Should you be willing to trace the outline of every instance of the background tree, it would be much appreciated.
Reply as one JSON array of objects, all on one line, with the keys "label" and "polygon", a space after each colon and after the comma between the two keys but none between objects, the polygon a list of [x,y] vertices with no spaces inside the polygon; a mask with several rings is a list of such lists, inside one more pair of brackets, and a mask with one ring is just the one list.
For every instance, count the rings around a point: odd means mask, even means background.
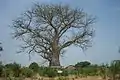
[{"label": "background tree", "polygon": [[77,46],[83,49],[86,49],[91,46],[91,42],[94,30],[93,29],[92,25],[94,22],[95,18],[86,14],[82,9],[76,8],[77,9],[64,5],[56,5],[58,4],[45,5],[35,4],[33,8],[30,10],[26,11],[24,15],[23,16],[18,18],[15,20],[14,20],[12,28],[14,29],[14,36],[16,39],[20,39],[26,43],[21,46],[22,50],[19,52],[25,51],[29,54],[33,53],[37,53],[42,57],[48,61],[50,66],[60,66],[60,61],[59,59],[61,54],[63,54],[65,49],[66,48],[73,45]]},{"label": "background tree", "polygon": [[76,68],[80,68],[87,67],[91,65],[91,63],[87,61],[82,61],[84,62],[79,62],[76,64],[75,65]]},{"label": "background tree", "polygon": [[4,66],[0,60],[0,77],[2,77],[2,74]]},{"label": "background tree", "polygon": [[15,63],[6,64],[5,67],[9,70],[13,72],[13,76],[18,77],[19,77],[20,73],[21,69],[20,71],[21,67],[19,64],[18,64],[14,62]]},{"label": "background tree", "polygon": [[111,62],[110,67],[110,71],[112,79],[113,80],[117,80],[118,79],[119,80],[120,78],[120,60],[115,60]]},{"label": "background tree", "polygon": [[30,64],[29,67],[31,69],[35,72],[38,72],[39,70],[39,65],[35,62],[34,62]]},{"label": "background tree", "polygon": [[26,67],[22,67],[21,70],[21,75],[25,77],[32,77],[34,74],[33,70],[29,69],[31,68]]}]

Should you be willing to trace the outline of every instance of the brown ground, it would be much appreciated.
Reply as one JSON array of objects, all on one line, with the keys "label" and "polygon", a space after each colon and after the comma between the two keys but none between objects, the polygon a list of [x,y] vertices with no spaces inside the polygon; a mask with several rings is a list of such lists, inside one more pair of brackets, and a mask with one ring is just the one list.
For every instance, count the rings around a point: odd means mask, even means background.
[{"label": "brown ground", "polygon": [[[73,79],[73,77],[70,78],[69,76],[69,80],[99,80],[103,80],[105,79],[101,79],[101,78],[96,76],[95,78],[95,76],[93,77],[81,78],[75,78]],[[44,76],[43,80],[55,80],[53,79],[45,78]],[[24,80],[40,80],[38,79],[33,79],[27,78]],[[6,80],[4,78],[0,78],[0,80]]]},{"label": "brown ground", "polygon": [[[70,75],[69,80],[103,80],[105,79],[101,79],[103,78],[97,76],[84,78],[76,78],[71,76]],[[53,79],[45,78],[44,76],[43,80],[56,80],[58,79]],[[24,79],[27,80],[31,80],[29,79]],[[38,80],[37,78],[36,80]],[[73,79],[73,78],[74,78],[75,79]],[[68,79],[67,78],[67,80],[68,80]]]}]

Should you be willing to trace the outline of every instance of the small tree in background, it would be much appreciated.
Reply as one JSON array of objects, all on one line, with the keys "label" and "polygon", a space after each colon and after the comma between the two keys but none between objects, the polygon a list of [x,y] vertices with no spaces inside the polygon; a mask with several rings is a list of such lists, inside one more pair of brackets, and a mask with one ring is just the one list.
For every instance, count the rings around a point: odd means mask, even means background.
[{"label": "small tree in background", "polygon": [[38,72],[39,70],[39,65],[35,62],[34,62],[30,64],[29,67],[31,69],[35,72]]},{"label": "small tree in background", "polygon": [[20,64],[18,64],[14,62],[14,63],[7,64],[6,63],[5,68],[12,71],[14,76],[17,77],[19,77],[20,73],[21,69],[20,71],[21,67]]},{"label": "small tree in background", "polygon": [[107,79],[107,78],[109,74],[109,68],[108,64],[103,64],[99,66],[99,72],[100,70],[99,74],[103,79]]},{"label": "small tree in background", "polygon": [[[120,80],[120,60],[115,60],[111,62],[110,69],[111,75],[113,80],[117,80],[118,77]],[[117,78],[116,79],[116,77],[117,77]]]},{"label": "small tree in background", "polygon": [[87,67],[91,65],[91,63],[87,61],[83,61],[85,62],[79,62],[76,64],[75,65],[76,68],[80,68]]},{"label": "small tree in background", "polygon": [[31,70],[31,69],[27,67],[23,67],[22,69],[21,67],[21,75],[25,77],[32,77],[34,74],[33,70]]}]

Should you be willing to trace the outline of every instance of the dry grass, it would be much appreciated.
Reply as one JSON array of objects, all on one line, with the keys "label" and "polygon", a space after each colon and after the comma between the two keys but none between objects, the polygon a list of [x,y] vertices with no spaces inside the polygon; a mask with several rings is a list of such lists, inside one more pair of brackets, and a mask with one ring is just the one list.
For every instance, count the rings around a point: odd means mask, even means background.
[{"label": "dry grass", "polygon": [[[97,76],[90,77],[84,78],[80,78],[78,77],[76,78],[72,76],[70,76],[66,78],[70,78],[66,80],[105,80]],[[52,79],[46,77],[42,77],[43,79],[44,80],[57,80],[59,78],[53,78],[55,79],[50,78]],[[43,80],[41,79],[36,78],[36,79],[27,78],[24,80]],[[0,80],[5,80],[5,78],[0,78]]]}]

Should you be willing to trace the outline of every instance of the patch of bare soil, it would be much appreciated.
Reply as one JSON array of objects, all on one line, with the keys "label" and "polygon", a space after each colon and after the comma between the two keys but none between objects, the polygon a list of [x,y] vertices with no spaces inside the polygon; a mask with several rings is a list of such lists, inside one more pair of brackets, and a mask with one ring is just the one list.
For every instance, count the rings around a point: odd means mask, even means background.
[{"label": "patch of bare soil", "polygon": [[79,78],[74,80],[105,80],[99,77],[88,77],[86,78]]},{"label": "patch of bare soil", "polygon": [[[76,78],[72,76],[69,76],[69,79],[68,78],[68,76],[66,80],[67,80],[105,80],[97,76],[84,78],[77,78],[79,77]],[[53,79],[51,78],[52,79],[45,77],[41,77],[43,78],[30,79],[32,78],[26,78],[23,80],[58,80],[58,78]],[[5,80],[5,78],[0,78],[0,80]]]},{"label": "patch of bare soil", "polygon": [[105,80],[100,77],[96,76],[93,77],[89,77],[83,78],[74,78],[74,79],[69,77],[69,80]]}]

